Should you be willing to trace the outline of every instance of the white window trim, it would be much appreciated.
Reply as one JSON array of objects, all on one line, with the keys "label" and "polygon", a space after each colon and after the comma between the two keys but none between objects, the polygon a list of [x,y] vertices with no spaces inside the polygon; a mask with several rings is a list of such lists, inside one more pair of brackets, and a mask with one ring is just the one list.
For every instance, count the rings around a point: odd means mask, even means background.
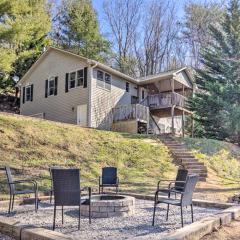
[{"label": "white window trim", "polygon": [[[76,77],[75,84],[75,88],[78,87],[83,87],[84,86],[84,82],[85,76],[84,77],[85,72],[84,74],[84,68],[80,69],[77,69],[76,72]],[[77,84],[78,82],[78,71],[79,71],[82,70],[83,71],[83,75],[82,80],[83,78],[83,84],[78,86]]]},{"label": "white window trim", "polygon": [[[96,86],[101,89],[105,90],[109,92],[111,92],[112,86],[112,75],[107,72],[103,71],[99,69],[97,69],[96,72]],[[106,85],[105,78],[105,74],[108,74],[110,77],[110,82],[109,86],[110,84],[110,89],[106,88],[105,85]],[[101,71],[103,74],[103,81],[98,79],[97,76],[98,71]],[[103,86],[99,86],[98,84],[98,80],[99,82],[103,82]]]},{"label": "white window trim", "polygon": [[[70,91],[77,88],[82,87],[83,89],[84,83],[84,69],[85,67],[81,68],[77,68],[77,69],[70,72],[67,73],[69,73],[68,86],[68,90]],[[78,82],[77,73],[79,70],[83,70],[83,85],[77,86],[77,80]],[[72,88],[70,88],[70,79],[71,73],[74,73],[75,71],[75,86]]]}]

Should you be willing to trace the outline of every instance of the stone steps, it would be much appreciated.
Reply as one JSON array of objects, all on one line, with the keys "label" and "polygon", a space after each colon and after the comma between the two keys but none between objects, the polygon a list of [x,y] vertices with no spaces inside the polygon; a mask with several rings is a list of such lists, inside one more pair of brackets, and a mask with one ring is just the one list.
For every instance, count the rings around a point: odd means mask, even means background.
[{"label": "stone steps", "polygon": [[198,174],[199,178],[199,181],[206,181],[207,175],[207,169],[203,162],[199,162],[199,160],[195,158],[191,152],[187,149],[186,148],[184,144],[180,143],[174,139],[169,135],[160,135],[160,139],[168,148],[172,154],[174,161],[177,165],[181,165],[188,170],[190,174]]}]

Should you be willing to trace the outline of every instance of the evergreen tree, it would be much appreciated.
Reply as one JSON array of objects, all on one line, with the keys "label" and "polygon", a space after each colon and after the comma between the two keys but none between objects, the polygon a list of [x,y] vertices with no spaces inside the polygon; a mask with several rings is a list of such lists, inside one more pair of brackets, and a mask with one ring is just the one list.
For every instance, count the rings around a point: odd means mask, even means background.
[{"label": "evergreen tree", "polygon": [[0,87],[5,88],[10,85],[13,85],[12,76],[16,75],[21,78],[41,53],[44,47],[49,44],[49,40],[47,37],[51,27],[50,13],[49,15],[47,0],[33,0],[29,1],[21,0],[0,0],[0,73],[1,71],[0,80]]},{"label": "evergreen tree", "polygon": [[202,49],[201,59],[203,64],[203,70],[197,70],[196,79],[199,87],[199,91],[195,95],[189,102],[190,103],[190,107],[195,113],[196,120],[202,125],[206,137],[210,137],[220,139],[230,139],[233,141],[240,141],[240,128],[239,124],[240,110],[240,60],[240,0],[231,0],[223,21],[218,27],[210,27],[210,33],[212,37],[212,42],[206,49]]},{"label": "evergreen tree", "polygon": [[103,38],[100,33],[96,14],[93,8],[91,0],[73,0],[69,1],[67,0],[62,2],[62,6],[60,8],[58,16],[55,20],[55,28],[53,36],[56,45],[65,49],[68,49],[74,52],[83,56],[97,60],[104,61],[108,55],[110,46],[108,41]]}]

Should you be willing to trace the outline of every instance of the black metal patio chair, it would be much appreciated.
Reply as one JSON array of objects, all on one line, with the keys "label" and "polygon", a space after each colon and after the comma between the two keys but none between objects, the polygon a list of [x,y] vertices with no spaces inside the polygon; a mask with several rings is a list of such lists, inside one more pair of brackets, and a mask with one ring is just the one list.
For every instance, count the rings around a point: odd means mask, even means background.
[{"label": "black metal patio chair", "polygon": [[178,206],[181,208],[181,223],[183,228],[183,212],[182,208],[186,206],[191,206],[191,211],[192,221],[193,223],[193,208],[192,199],[193,193],[195,189],[196,184],[198,180],[198,175],[188,175],[183,191],[178,191],[173,189],[169,189],[169,192],[181,194],[181,195],[180,199],[174,199],[169,197],[167,198],[162,198],[164,197],[159,198],[158,193],[159,195],[160,190],[157,190],[155,194],[154,207],[153,215],[152,226],[154,226],[155,222],[155,214],[157,205],[162,203],[167,204],[167,213],[166,220],[168,220],[169,206],[169,205],[173,205]]},{"label": "black metal patio chair", "polygon": [[48,191],[50,194],[50,204],[52,202],[52,198],[54,190],[53,189],[53,182],[52,173],[52,169],[61,169],[61,167],[57,166],[52,166],[50,167],[49,168],[49,172],[50,176],[49,180],[51,181],[51,186],[49,191]]},{"label": "black metal patio chair", "polygon": [[115,187],[116,189],[116,194],[118,193],[119,183],[119,179],[117,175],[117,168],[113,167],[105,167],[103,168],[102,169],[102,175],[103,176],[99,177],[99,195],[102,191],[103,194],[103,188],[106,187]]},{"label": "black metal patio chair", "polygon": [[[162,179],[158,181],[157,187],[157,191],[164,193],[167,193],[169,196],[170,198],[171,192],[170,193],[169,189],[180,191],[183,191],[186,181],[188,174],[188,170],[179,168],[177,174],[177,175],[175,180],[170,180]],[[168,188],[160,188],[160,184],[163,182],[168,182]],[[175,198],[177,193],[178,192],[175,192]]]},{"label": "black metal patio chair", "polygon": [[78,229],[80,229],[81,208],[81,204],[89,205],[89,223],[91,223],[91,188],[88,188],[88,199],[87,197],[83,197],[82,198],[81,193],[84,189],[80,190],[80,173],[79,169],[66,169],[52,168],[51,170],[53,181],[53,186],[54,192],[53,190],[54,198],[54,213],[53,226],[53,230],[55,230],[56,211],[57,206],[61,206],[62,208],[62,224],[64,223],[63,219],[64,211],[63,207],[66,206],[79,206],[79,210],[78,217],[79,215]]},{"label": "black metal patio chair", "polygon": [[[7,181],[9,188],[10,199],[9,204],[9,208],[8,213],[10,213],[14,206],[14,200],[16,195],[18,195],[29,194],[34,193],[35,197],[35,210],[37,213],[38,207],[38,186],[36,181],[34,180],[29,179],[19,180],[13,180],[13,178],[10,167],[6,166],[5,169],[7,177]],[[30,183],[32,184],[32,188],[30,189],[18,190],[17,191],[16,186],[19,186],[26,183]]]}]

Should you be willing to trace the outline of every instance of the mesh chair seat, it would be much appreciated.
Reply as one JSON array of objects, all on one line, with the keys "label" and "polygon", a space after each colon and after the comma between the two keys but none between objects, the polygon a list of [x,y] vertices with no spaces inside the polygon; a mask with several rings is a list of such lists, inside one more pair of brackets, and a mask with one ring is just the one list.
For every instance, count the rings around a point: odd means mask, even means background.
[{"label": "mesh chair seat", "polygon": [[114,187],[119,185],[117,184],[100,184],[101,188],[102,186],[109,187]]},{"label": "mesh chair seat", "polygon": [[181,201],[179,199],[165,198],[158,198],[157,203],[157,204],[162,203],[174,205],[179,206],[181,205]]},{"label": "mesh chair seat", "polygon": [[183,191],[181,190],[179,191],[178,189],[177,191],[175,187],[169,189],[163,188],[165,189],[158,189],[159,192],[168,194],[171,193],[180,193]]},{"label": "mesh chair seat", "polygon": [[28,194],[35,193],[35,190],[26,190],[16,191],[15,189],[15,194]]}]

